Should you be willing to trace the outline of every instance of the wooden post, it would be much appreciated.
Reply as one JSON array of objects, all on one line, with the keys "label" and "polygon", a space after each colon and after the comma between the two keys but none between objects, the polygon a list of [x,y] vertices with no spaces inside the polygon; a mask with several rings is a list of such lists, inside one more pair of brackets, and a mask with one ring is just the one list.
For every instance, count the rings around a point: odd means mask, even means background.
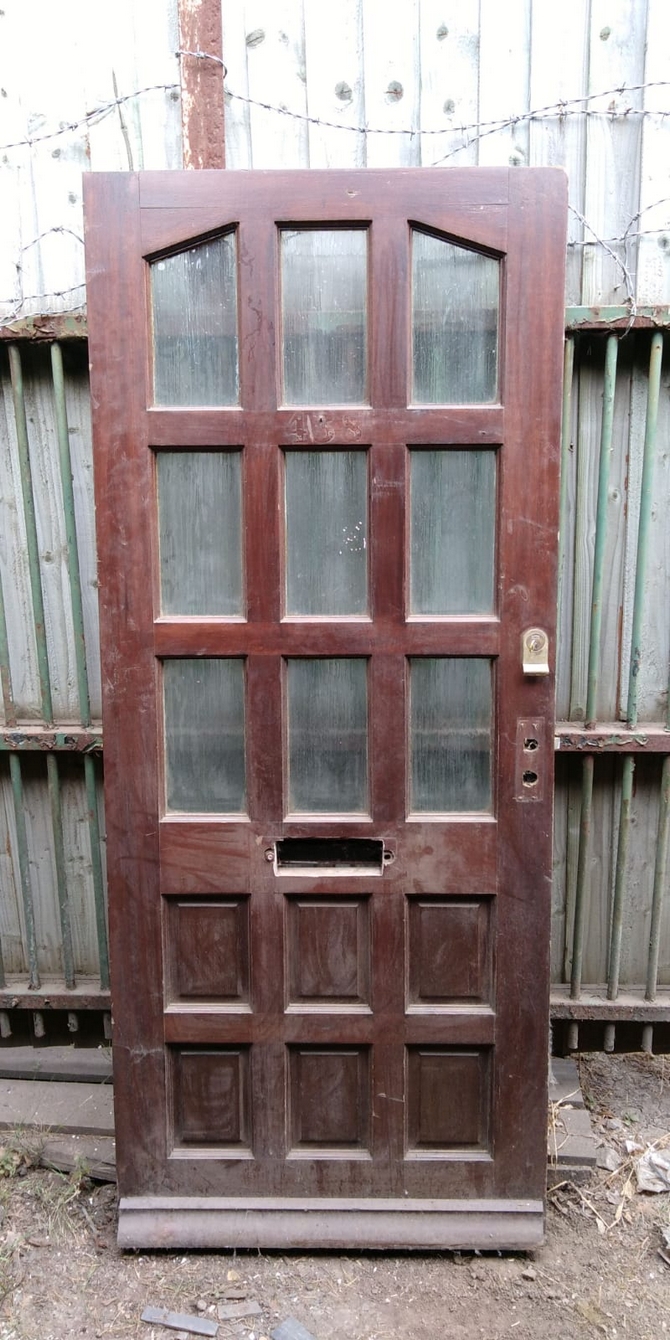
[{"label": "wooden post", "polygon": [[224,109],[221,5],[219,0],[178,0],[180,53],[203,53],[215,59],[204,59],[202,55],[181,54],[182,142],[183,168],[225,168]]}]

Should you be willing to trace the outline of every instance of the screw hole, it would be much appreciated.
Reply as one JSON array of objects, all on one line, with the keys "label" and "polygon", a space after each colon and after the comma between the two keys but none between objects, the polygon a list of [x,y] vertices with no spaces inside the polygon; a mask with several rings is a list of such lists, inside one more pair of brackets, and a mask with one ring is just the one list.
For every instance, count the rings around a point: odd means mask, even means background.
[{"label": "screw hole", "polygon": [[535,751],[538,747],[538,739],[531,737],[524,739],[524,750],[529,751]]},{"label": "screw hole", "polygon": [[384,850],[383,855],[383,864],[388,865],[394,861],[395,857],[393,852],[389,850]]},{"label": "screw hole", "polygon": [[532,787],[538,782],[538,774],[533,771],[524,771],[522,778],[523,785],[527,787]]}]

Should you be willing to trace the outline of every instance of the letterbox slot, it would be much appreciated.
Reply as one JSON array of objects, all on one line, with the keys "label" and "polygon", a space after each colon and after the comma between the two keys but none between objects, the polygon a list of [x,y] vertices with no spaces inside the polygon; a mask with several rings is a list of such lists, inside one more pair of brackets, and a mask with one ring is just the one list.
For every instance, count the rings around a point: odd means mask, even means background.
[{"label": "letterbox slot", "polygon": [[384,844],[382,839],[354,838],[284,838],[275,843],[275,869],[278,874],[334,875],[371,874],[382,875],[384,864]]}]

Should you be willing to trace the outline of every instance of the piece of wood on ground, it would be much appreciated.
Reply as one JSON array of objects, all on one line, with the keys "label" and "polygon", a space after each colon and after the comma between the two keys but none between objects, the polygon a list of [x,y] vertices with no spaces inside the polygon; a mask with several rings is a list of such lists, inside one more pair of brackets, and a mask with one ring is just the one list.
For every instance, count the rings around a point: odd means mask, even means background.
[{"label": "piece of wood on ground", "polygon": [[115,1183],[117,1179],[115,1159],[115,1140],[109,1136],[98,1137],[75,1135],[65,1135],[45,1141],[40,1162],[45,1167],[68,1173],[76,1171],[96,1181]]},{"label": "piece of wood on ground", "polygon": [[314,1336],[294,1318],[288,1318],[271,1332],[271,1340],[315,1340]]},{"label": "piece of wood on ground", "polygon": [[160,1324],[168,1328],[197,1335],[210,1336],[216,1336],[218,1331],[218,1323],[194,1315],[174,1313],[166,1309],[148,1306],[144,1310],[141,1315],[141,1320],[149,1323]]},{"label": "piece of wood on ground", "polygon": [[114,1136],[114,1130],[112,1086],[98,1083],[51,1082],[43,1080],[0,1080],[0,1129],[12,1129],[18,1126],[43,1129],[50,1132]]},{"label": "piece of wood on ground", "polygon": [[217,1313],[219,1320],[224,1321],[241,1319],[253,1316],[257,1316],[261,1314],[261,1309],[258,1303],[254,1302],[242,1302],[240,1303],[220,1304],[217,1309]]}]

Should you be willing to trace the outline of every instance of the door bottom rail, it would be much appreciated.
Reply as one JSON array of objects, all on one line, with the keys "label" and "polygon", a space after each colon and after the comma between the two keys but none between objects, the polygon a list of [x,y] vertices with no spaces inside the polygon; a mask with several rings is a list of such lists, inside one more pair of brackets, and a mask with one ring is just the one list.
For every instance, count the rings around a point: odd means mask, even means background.
[{"label": "door bottom rail", "polygon": [[529,1250],[540,1246],[544,1239],[544,1207],[541,1200],[481,1200],[395,1199],[199,1198],[146,1196],[121,1198],[119,1209],[118,1246],[123,1249],[148,1248],[217,1248],[310,1249],[321,1246],[336,1249],[378,1248],[403,1250]]}]

